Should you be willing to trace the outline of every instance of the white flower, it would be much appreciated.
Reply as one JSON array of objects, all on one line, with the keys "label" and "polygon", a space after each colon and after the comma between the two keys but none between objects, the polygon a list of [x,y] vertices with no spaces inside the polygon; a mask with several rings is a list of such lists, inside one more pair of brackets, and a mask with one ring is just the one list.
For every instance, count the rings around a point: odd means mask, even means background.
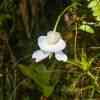
[{"label": "white flower", "polygon": [[33,51],[32,58],[35,59],[36,62],[39,62],[46,58],[53,53],[55,54],[55,58],[59,61],[65,61],[63,62],[67,61],[67,58],[68,60],[66,53],[65,55],[63,51],[66,46],[65,42],[61,37],[60,33],[51,31],[50,30],[47,34],[47,36],[40,36],[38,39],[38,45],[40,49],[41,50],[38,50],[34,52]]}]

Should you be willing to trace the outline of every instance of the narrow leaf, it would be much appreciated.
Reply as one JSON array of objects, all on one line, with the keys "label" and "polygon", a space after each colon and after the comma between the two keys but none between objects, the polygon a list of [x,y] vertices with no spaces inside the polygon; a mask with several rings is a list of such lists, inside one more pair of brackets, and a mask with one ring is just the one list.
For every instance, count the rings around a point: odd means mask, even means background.
[{"label": "narrow leaf", "polygon": [[84,24],[80,26],[79,29],[86,32],[93,34],[95,32],[93,28],[91,26],[87,25],[84,25]]}]

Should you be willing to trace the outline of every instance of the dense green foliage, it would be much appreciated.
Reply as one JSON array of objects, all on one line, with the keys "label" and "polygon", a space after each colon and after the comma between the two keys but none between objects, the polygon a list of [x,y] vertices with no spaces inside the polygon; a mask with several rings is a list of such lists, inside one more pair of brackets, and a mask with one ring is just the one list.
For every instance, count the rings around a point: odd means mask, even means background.
[{"label": "dense green foliage", "polygon": [[[99,100],[100,98],[100,32],[100,0],[1,0],[0,3],[0,100]],[[37,64],[32,58],[32,53],[39,48],[37,42],[37,38],[41,35],[45,35],[49,31],[53,29],[61,33],[62,38],[64,39],[67,45],[64,51],[68,57],[68,61],[64,62],[57,61],[53,55],[42,61]]]}]

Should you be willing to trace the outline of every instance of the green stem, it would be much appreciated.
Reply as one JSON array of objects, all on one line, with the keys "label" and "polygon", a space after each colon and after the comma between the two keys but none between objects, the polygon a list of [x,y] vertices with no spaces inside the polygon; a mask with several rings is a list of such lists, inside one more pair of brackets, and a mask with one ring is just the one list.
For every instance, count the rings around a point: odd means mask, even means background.
[{"label": "green stem", "polygon": [[77,44],[77,33],[78,35],[77,29],[78,31],[77,27],[78,27],[77,23],[75,24],[76,26],[75,37],[75,39],[74,44],[75,42],[74,47],[74,57],[76,61],[77,59],[77,50],[76,52]]},{"label": "green stem", "polygon": [[79,66],[79,64],[73,61],[69,60],[66,62],[75,66]]},{"label": "green stem", "polygon": [[24,79],[26,80],[22,80],[16,87],[12,92],[10,96],[9,100],[13,100],[12,99],[15,94],[18,87],[28,80],[29,79]]},{"label": "green stem", "polygon": [[89,71],[86,73],[93,79],[96,86],[99,87],[99,85],[95,76]]},{"label": "green stem", "polygon": [[61,18],[66,11],[70,8],[74,7],[77,3],[73,3],[73,4],[67,7],[60,13],[58,17],[55,25],[53,31],[55,32],[59,23]]}]

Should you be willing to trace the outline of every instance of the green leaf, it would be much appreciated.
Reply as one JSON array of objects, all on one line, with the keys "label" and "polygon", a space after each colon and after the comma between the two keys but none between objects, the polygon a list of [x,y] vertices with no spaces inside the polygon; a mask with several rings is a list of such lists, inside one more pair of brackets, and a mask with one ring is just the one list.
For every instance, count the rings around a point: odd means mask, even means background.
[{"label": "green leaf", "polygon": [[92,34],[96,32],[94,30],[91,26],[84,24],[80,26],[79,29],[83,31],[85,31]]},{"label": "green leaf", "polygon": [[81,60],[80,61],[80,66],[84,71],[88,71],[91,65],[91,63],[90,65],[86,54],[82,48]]},{"label": "green leaf", "polygon": [[50,75],[51,73],[45,68],[47,67],[42,64],[33,64],[31,67],[20,64],[19,67],[22,73],[26,76],[32,79],[39,87],[40,91],[44,92],[43,93],[43,95],[48,96],[50,95],[53,90],[53,87],[55,86],[51,86],[49,82],[50,80],[49,81]]},{"label": "green leaf", "polygon": [[[27,66],[20,64],[19,67],[22,73],[33,80],[38,86],[40,90],[43,94],[45,96],[50,96],[52,93],[55,86],[58,81],[56,80],[54,80],[52,85],[50,84],[51,80],[50,82],[51,72],[51,70],[48,70],[45,65],[41,64],[33,64],[33,65],[29,67],[30,66]],[[59,81],[59,78],[58,79]]]},{"label": "green leaf", "polygon": [[0,22],[2,22],[7,18],[5,16],[1,16],[0,14]]},{"label": "green leaf", "polygon": [[94,7],[98,4],[97,3],[95,0],[93,1],[91,1],[88,6],[89,8]]},{"label": "green leaf", "polygon": [[84,50],[83,48],[82,50],[80,63],[81,70],[82,68],[84,71],[88,71],[91,67],[93,62],[97,56],[90,58],[87,56],[85,51]]},{"label": "green leaf", "polygon": [[93,11],[92,15],[95,16],[97,21],[100,21],[99,16],[100,18],[100,1],[98,0],[90,0],[90,2],[88,6],[90,9],[91,7],[92,13]]},{"label": "green leaf", "polygon": [[22,73],[28,77],[32,79],[33,79],[33,71],[31,67],[20,64],[19,63],[19,67]]},{"label": "green leaf", "polygon": [[0,22],[2,22],[6,20],[6,19],[10,19],[11,17],[8,15],[0,15]]},{"label": "green leaf", "polygon": [[[92,9],[94,17],[95,16],[100,16],[100,4],[97,4],[95,8],[94,6]],[[94,14],[95,14],[95,15],[94,16]]]},{"label": "green leaf", "polygon": [[97,15],[96,20],[100,21],[100,16],[98,16]]},{"label": "green leaf", "polygon": [[96,11],[92,14],[95,16],[100,16],[100,9],[99,9],[95,10]]},{"label": "green leaf", "polygon": [[25,98],[23,95],[23,100],[30,100],[30,97],[29,96],[25,96]]},{"label": "green leaf", "polygon": [[40,64],[34,64],[30,67],[31,66],[27,66],[20,64],[19,67],[22,73],[33,80],[34,80],[36,84],[37,84],[41,87],[45,85],[49,84],[49,74],[45,66]]},{"label": "green leaf", "polygon": [[47,69],[46,66],[42,65],[38,65],[33,69],[35,70],[33,70],[36,77],[40,82],[42,85],[42,83],[46,85],[47,84],[49,84],[50,73]]},{"label": "green leaf", "polygon": [[49,87],[44,87],[43,90],[43,95],[48,97],[49,96],[53,93],[54,87],[55,86],[47,86]]}]

